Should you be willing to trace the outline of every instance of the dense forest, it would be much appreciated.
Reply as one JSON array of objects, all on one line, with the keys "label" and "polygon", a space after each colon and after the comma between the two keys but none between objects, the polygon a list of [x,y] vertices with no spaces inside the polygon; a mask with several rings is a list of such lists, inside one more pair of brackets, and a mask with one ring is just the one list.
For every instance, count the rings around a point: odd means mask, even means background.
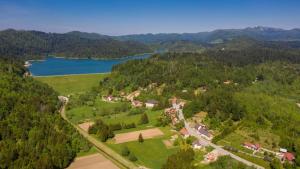
[{"label": "dense forest", "polygon": [[23,77],[25,70],[22,66],[22,62],[5,60],[1,60],[0,63],[0,168],[6,169],[7,168],[49,169],[54,168],[65,168],[71,163],[77,152],[89,150],[90,146],[75,130],[60,117],[58,110],[60,106],[56,92],[45,84],[40,83],[29,77]]},{"label": "dense forest", "polygon": [[150,48],[143,44],[137,42],[131,41],[119,41],[111,38],[107,36],[102,36],[97,34],[93,34],[77,32],[72,32],[63,34],[53,33],[47,33],[35,31],[19,31],[8,29],[9,30],[0,31],[0,56],[5,57],[12,58],[14,57],[26,59],[36,59],[45,57],[47,55],[51,55],[67,57],[84,58],[90,57],[93,58],[116,58],[138,54],[143,53],[151,52]]},{"label": "dense forest", "polygon": [[[153,98],[159,100],[161,109],[168,106],[168,99],[175,96],[188,100],[188,102],[184,109],[184,113],[186,117],[191,117],[200,111],[204,111],[209,112],[205,122],[209,127],[220,133],[212,140],[216,142],[236,130],[240,130],[248,134],[249,137],[254,139],[267,145],[273,145],[273,147],[285,147],[290,151],[297,155],[296,164],[300,166],[300,128],[298,124],[300,123],[300,108],[295,104],[300,102],[300,67],[299,63],[300,53],[296,51],[275,49],[271,48],[246,48],[239,50],[223,50],[215,49],[207,50],[199,54],[191,53],[169,53],[153,55],[150,59],[131,61],[114,67],[111,76],[100,82],[100,89],[104,92],[109,92],[117,95],[120,92],[129,92],[139,89],[144,91],[138,99],[144,100]],[[264,138],[264,133],[272,133],[273,135],[268,138]],[[154,90],[148,87],[154,84],[157,86]],[[279,140],[273,140],[279,136]]]}]

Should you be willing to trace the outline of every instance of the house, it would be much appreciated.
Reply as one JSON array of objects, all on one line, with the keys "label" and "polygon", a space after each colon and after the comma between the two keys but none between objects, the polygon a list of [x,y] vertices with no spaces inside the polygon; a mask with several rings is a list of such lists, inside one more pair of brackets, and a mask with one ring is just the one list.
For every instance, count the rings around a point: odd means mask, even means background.
[{"label": "house", "polygon": [[67,103],[69,100],[69,98],[64,96],[58,96],[59,101],[63,103]]},{"label": "house", "polygon": [[179,131],[181,135],[185,138],[189,137],[190,136],[189,133],[186,128],[183,128]]},{"label": "house", "polygon": [[136,100],[135,100],[131,101],[132,108],[133,107],[142,107],[143,106],[143,102]]},{"label": "house", "polygon": [[111,102],[115,100],[115,98],[111,95],[107,95],[109,96],[103,96],[102,99],[104,101]]},{"label": "house", "polygon": [[152,108],[158,105],[158,101],[154,100],[149,100],[145,103],[147,109],[148,108]]},{"label": "house", "polygon": [[197,140],[192,143],[192,147],[195,149],[200,149],[204,147],[200,141],[198,140]]},{"label": "house", "polygon": [[279,152],[284,153],[288,152],[286,151],[288,150],[284,148],[280,148],[279,151]]},{"label": "house", "polygon": [[169,99],[169,101],[172,106],[172,108],[178,109],[182,109],[184,106],[186,102],[184,100],[176,98],[177,97],[172,97],[174,98]]},{"label": "house", "polygon": [[287,153],[283,153],[282,161],[286,161],[293,162],[291,161],[295,160],[295,158],[294,154],[293,154],[289,152],[285,152]]},{"label": "house", "polygon": [[208,140],[211,140],[212,139],[212,135],[208,130],[206,126],[201,124],[197,124],[195,127],[196,131],[197,129],[198,134],[199,134],[203,137]]},{"label": "house", "polygon": [[232,81],[231,80],[227,80],[222,83],[228,85],[232,83]]},{"label": "house", "polygon": [[130,101],[134,100],[134,98],[139,96],[140,95],[140,91],[138,90],[135,91],[126,96],[126,99]]},{"label": "house", "polygon": [[245,142],[244,144],[243,142],[243,146],[248,149],[255,151],[257,151],[262,147],[258,144],[254,144],[249,142]]}]

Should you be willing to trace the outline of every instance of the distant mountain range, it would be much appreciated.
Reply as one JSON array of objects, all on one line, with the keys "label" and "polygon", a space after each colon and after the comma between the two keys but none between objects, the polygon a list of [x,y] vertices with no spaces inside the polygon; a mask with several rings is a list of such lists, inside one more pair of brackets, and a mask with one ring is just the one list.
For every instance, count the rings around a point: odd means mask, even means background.
[{"label": "distant mountain range", "polygon": [[66,57],[87,58],[85,57],[102,58],[116,58],[120,57],[133,55],[141,53],[151,52],[152,50],[146,45],[142,43],[134,41],[120,41],[108,36],[96,34],[97,33],[88,33],[80,32],[76,31],[62,34],[54,33],[48,33],[36,31],[19,31],[11,29],[7,29],[9,30],[0,31],[0,57],[16,58],[29,59],[38,59],[42,58],[47,55],[53,55]]},{"label": "distant mountain range", "polygon": [[269,41],[300,41],[300,29],[295,29],[287,30],[275,28],[263,27],[260,26],[256,27],[251,27],[243,29],[222,29],[209,32],[189,33],[184,33],[180,34],[176,33],[171,33],[149,34],[143,34],[129,35],[119,36],[115,39],[122,40],[131,40],[146,43],[157,43],[169,41],[174,41],[178,40],[185,41],[189,41],[214,44],[217,43],[221,43],[227,40],[231,40],[231,39],[244,36],[258,40]]},{"label": "distant mountain range", "polygon": [[222,29],[209,32],[189,33],[185,33],[181,34],[177,33],[143,34],[116,36],[111,36],[94,33],[90,33],[75,31],[61,34],[57,33],[48,33],[37,31],[19,31],[11,29],[0,31],[0,56],[10,57],[31,58],[40,58],[48,54],[67,57],[76,57],[80,58],[84,57],[103,58],[115,58],[142,53],[151,52],[155,50],[161,50],[177,52],[199,52],[208,47],[228,47],[232,49],[250,46],[278,48],[300,48],[300,29],[295,29],[287,30],[275,28],[263,27],[258,27],[239,29]]}]

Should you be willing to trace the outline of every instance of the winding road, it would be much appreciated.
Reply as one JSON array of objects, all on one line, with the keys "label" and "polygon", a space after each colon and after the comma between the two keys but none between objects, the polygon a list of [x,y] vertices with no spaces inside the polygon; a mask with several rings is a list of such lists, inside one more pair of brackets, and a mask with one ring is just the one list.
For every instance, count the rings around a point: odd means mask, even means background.
[{"label": "winding road", "polygon": [[178,111],[178,115],[179,119],[184,121],[185,128],[186,128],[190,135],[191,135],[199,139],[199,140],[207,145],[209,145],[219,151],[219,153],[224,155],[228,155],[236,160],[241,162],[249,166],[255,167],[257,169],[264,169],[264,167],[258,165],[242,158],[222,148],[222,147],[215,144],[205,139],[199,135],[195,129],[191,128],[187,122],[186,121],[183,114],[182,109],[177,109]]}]

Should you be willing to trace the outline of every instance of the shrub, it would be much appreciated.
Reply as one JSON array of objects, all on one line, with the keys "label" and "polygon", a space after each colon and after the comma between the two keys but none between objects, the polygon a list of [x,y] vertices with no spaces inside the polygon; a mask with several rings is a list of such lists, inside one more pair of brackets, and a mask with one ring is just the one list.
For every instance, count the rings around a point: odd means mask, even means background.
[{"label": "shrub", "polygon": [[122,148],[121,155],[124,156],[128,156],[130,153],[130,151],[127,146],[125,146]]},{"label": "shrub", "polygon": [[145,124],[149,123],[149,121],[148,117],[146,113],[143,113],[140,120],[140,124]]},{"label": "shrub", "polygon": [[136,156],[132,153],[130,153],[129,158],[129,160],[133,162],[137,161],[137,160]]}]

